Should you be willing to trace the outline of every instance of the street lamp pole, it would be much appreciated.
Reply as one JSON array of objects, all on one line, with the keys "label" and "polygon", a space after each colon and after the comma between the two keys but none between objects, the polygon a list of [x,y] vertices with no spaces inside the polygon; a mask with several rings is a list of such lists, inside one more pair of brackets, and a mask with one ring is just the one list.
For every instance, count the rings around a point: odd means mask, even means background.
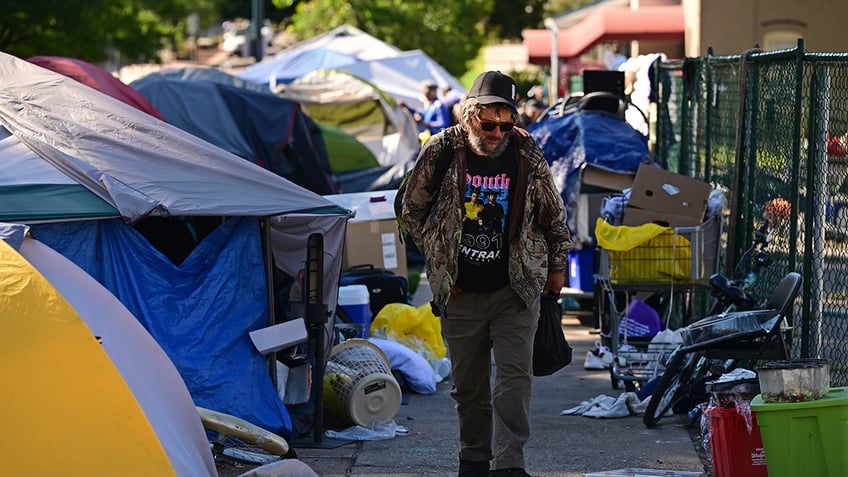
[{"label": "street lamp pole", "polygon": [[549,88],[549,106],[553,106],[556,102],[558,98],[559,72],[558,38],[559,29],[557,23],[551,18],[549,17],[544,19],[544,25],[551,30],[552,40],[550,66],[550,74],[551,76]]},{"label": "street lamp pole", "polygon": [[264,9],[263,0],[252,0],[251,8],[252,12],[252,17],[250,31],[250,39],[252,48],[252,52],[256,62],[260,62],[263,58],[264,44],[264,39],[262,33],[262,29],[264,21]]}]

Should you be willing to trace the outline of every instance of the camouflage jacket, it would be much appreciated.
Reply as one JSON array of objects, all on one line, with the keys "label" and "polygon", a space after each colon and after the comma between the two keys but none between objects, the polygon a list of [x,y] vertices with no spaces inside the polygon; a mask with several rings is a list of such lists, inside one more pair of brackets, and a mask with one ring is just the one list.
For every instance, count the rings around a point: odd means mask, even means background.
[{"label": "camouflage jacket", "polygon": [[[443,310],[450,297],[450,290],[457,279],[459,248],[462,231],[465,195],[466,148],[467,136],[461,125],[455,125],[433,136],[424,144],[408,181],[402,207],[402,217],[425,259],[426,274],[433,293],[433,304],[439,311]],[[567,253],[572,247],[571,236],[566,224],[566,211],[550,170],[541,150],[526,131],[516,128],[509,134],[510,147],[517,147],[518,171],[515,183],[516,191],[509,213],[509,270],[511,286],[529,307],[540,296],[549,272],[563,272],[567,266]],[[452,160],[437,198],[430,207],[428,197],[429,186],[442,146],[442,134],[448,134]]]}]

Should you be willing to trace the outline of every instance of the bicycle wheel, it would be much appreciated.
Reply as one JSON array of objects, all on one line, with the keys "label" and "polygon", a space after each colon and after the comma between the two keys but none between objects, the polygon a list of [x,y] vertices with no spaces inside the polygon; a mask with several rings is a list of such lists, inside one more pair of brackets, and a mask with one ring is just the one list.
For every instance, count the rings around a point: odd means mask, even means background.
[{"label": "bicycle wheel", "polygon": [[652,395],[643,417],[643,423],[650,428],[655,426],[659,421],[673,406],[679,400],[688,393],[693,384],[692,379],[698,364],[702,361],[699,353],[683,352],[679,347],[671,355],[658,385]]}]

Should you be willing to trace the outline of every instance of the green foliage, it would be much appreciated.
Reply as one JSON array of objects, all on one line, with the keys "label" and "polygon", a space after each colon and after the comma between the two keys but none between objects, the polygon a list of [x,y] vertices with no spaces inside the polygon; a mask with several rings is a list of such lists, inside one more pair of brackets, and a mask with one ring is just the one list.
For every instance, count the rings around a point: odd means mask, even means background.
[{"label": "green foliage", "polygon": [[544,9],[547,15],[552,17],[593,3],[597,3],[597,0],[546,0]]},{"label": "green foliage", "polygon": [[22,58],[38,55],[65,56],[72,57],[95,63],[103,61],[111,48],[127,61],[157,61],[159,49],[173,48],[185,39],[187,16],[195,11],[203,18],[209,18],[217,7],[217,0],[8,0],[3,3],[3,13],[0,17],[0,50]]},{"label": "green foliage", "polygon": [[527,93],[533,86],[542,85],[546,85],[548,80],[545,74],[540,69],[524,69],[526,70],[507,72],[515,80],[517,90],[523,99],[527,98]]},{"label": "green foliage", "polygon": [[494,0],[457,0],[450,2],[438,2],[415,0],[312,0],[298,6],[289,29],[299,40],[307,39],[344,24],[349,24],[403,50],[421,49],[444,67],[453,75],[460,76],[467,70],[467,63],[476,56],[486,40],[485,22],[494,5]]},{"label": "green foliage", "polygon": [[487,31],[504,40],[521,40],[523,29],[541,27],[545,16],[545,5],[550,0],[524,0],[523,4],[512,0],[495,0],[493,9],[486,23]]}]

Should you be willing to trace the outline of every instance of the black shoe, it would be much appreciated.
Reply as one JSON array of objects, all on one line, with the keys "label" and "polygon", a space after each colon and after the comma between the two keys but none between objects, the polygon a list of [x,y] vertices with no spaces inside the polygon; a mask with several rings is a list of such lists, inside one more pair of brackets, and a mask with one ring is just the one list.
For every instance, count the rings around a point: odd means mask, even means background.
[{"label": "black shoe", "polygon": [[489,474],[489,461],[474,461],[462,459],[460,457],[460,462],[458,474],[458,477],[487,477]]},{"label": "black shoe", "polygon": [[488,474],[489,477],[531,477],[524,469],[520,468],[509,468],[505,469],[499,469],[490,471]]}]

